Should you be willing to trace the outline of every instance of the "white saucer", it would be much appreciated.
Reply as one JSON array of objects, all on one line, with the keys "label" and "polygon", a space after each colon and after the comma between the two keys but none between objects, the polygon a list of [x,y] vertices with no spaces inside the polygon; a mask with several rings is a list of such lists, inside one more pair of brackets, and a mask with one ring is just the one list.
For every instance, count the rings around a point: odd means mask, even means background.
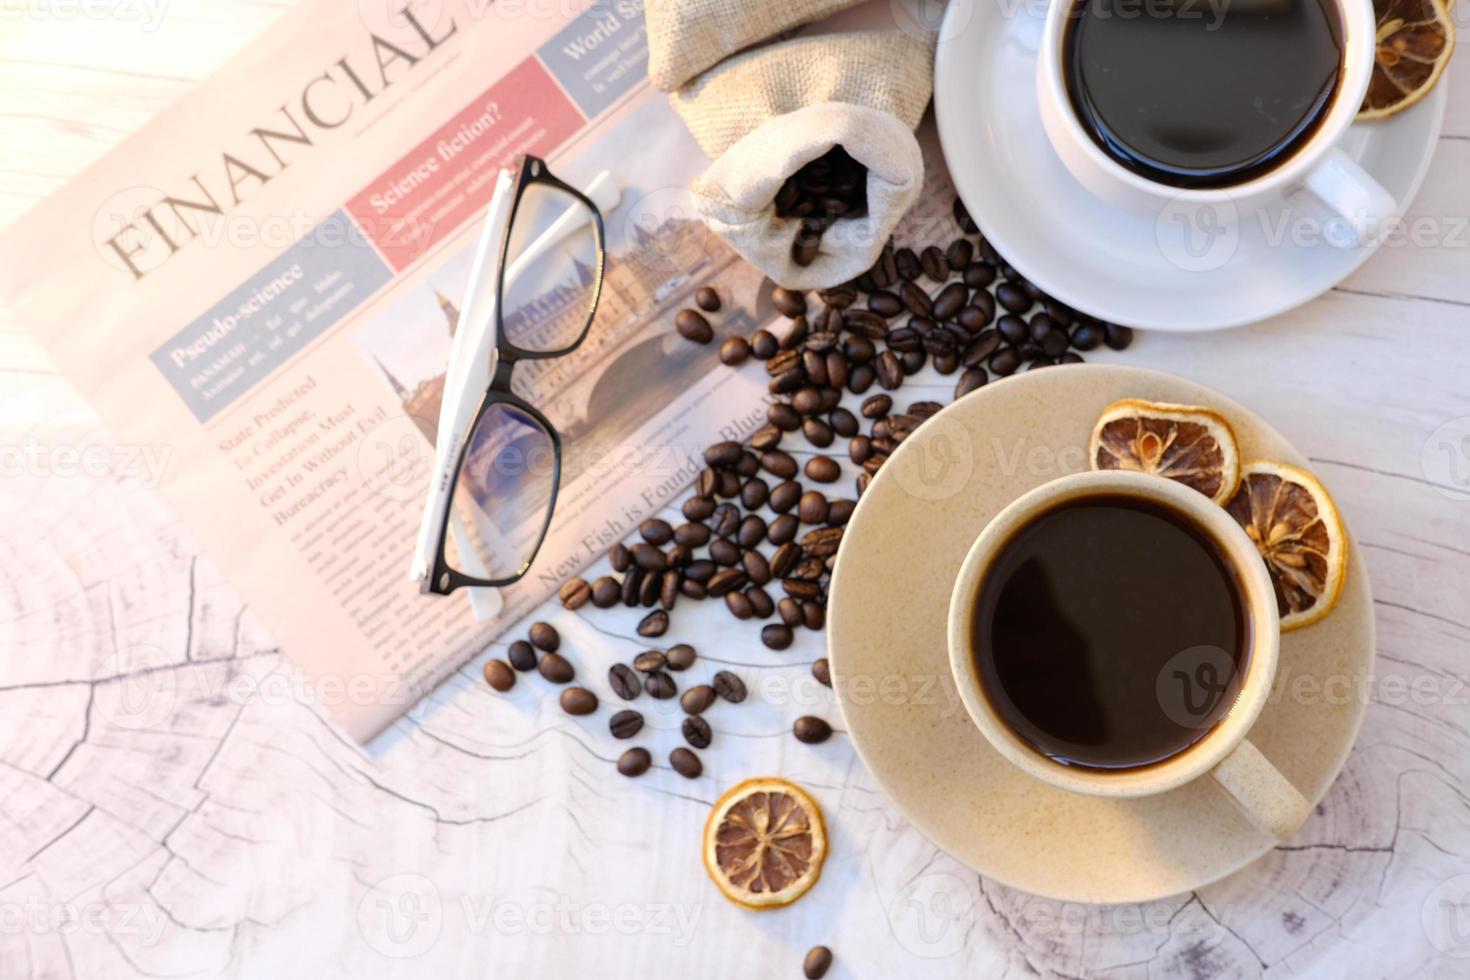
[{"label": "white saucer", "polygon": [[[1375,251],[1369,246],[1338,247],[1316,237],[1340,228],[1330,211],[1306,193],[1283,199],[1262,214],[1241,212],[1237,223],[1190,229],[1183,218],[1166,211],[1160,220],[1119,210],[1094,197],[1070,173],[1053,150],[1040,121],[1035,86],[1035,63],[1043,27],[1044,3],[997,0],[950,0],[937,47],[934,100],[940,140],[955,186],[982,232],[1014,267],[1051,296],[1094,316],[1132,326],[1191,332],[1237,326],[1265,319],[1311,300],[1345,278]],[[1342,148],[1407,208],[1427,171],[1443,120],[1447,89],[1444,79],[1419,104],[1388,120],[1353,125]]]}]

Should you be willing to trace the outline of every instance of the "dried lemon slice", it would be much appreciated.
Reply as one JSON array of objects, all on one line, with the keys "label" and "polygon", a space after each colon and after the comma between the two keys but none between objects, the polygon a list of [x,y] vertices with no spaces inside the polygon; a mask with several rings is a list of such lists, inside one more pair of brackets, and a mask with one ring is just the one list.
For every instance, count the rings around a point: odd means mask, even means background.
[{"label": "dried lemon slice", "polygon": [[1284,463],[1256,462],[1244,467],[1238,493],[1224,506],[1242,527],[1265,559],[1274,585],[1282,631],[1308,626],[1324,617],[1335,606],[1346,578],[1347,540],[1340,516],[1328,492],[1312,474]]},{"label": "dried lemon slice", "polygon": [[1145,401],[1140,399],[1125,399],[1108,406],[1096,422],[1089,445],[1089,464],[1093,470],[1131,470],[1162,476],[1194,488],[1221,504],[1235,492],[1239,478],[1238,450],[1233,432],[1224,417],[1206,408]]},{"label": "dried lemon slice", "polygon": [[1455,29],[1448,5],[1453,0],[1375,0],[1374,7],[1377,24],[1375,63],[1358,119],[1377,119],[1391,116],[1420,101],[1436,84],[1444,71],[1455,46]]},{"label": "dried lemon slice", "polygon": [[758,910],[782,907],[798,899],[817,882],[828,847],[822,812],[814,800],[797,785],[774,776],[747,780],[730,789],[715,803],[704,828],[703,858],[708,873],[727,898],[745,907]]}]

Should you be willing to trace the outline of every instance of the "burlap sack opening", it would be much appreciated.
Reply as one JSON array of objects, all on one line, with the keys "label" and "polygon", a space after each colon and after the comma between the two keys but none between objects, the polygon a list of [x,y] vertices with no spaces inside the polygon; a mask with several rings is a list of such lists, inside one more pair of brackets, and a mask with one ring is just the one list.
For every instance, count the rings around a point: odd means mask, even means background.
[{"label": "burlap sack opening", "polygon": [[795,27],[809,23],[856,4],[857,0],[680,0],[646,0],[645,13],[649,50],[648,76],[653,85],[663,91],[672,91],[728,56]]},{"label": "burlap sack opening", "polygon": [[[803,38],[758,49],[727,60],[670,97],[703,150],[716,160],[691,186],[696,208],[712,230],[777,283],[790,288],[825,288],[850,279],[871,267],[896,224],[913,205],[922,186],[923,158],[913,131],[928,104],[932,83],[933,40],[892,31]],[[867,214],[836,221],[822,237],[818,256],[804,268],[792,260],[791,249],[802,222],[776,216],[774,199],[787,177],[838,144],[867,168]]]}]

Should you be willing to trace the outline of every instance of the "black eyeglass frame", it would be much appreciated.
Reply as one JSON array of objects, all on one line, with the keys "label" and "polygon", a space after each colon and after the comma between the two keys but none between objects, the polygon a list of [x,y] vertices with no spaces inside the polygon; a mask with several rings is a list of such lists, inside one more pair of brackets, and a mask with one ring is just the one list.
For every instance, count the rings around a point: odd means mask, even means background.
[{"label": "black eyeglass frame", "polygon": [[[463,435],[446,492],[447,501],[428,578],[421,585],[421,591],[447,596],[460,587],[504,587],[519,581],[530,570],[546,538],[555,509],[560,483],[562,459],[561,436],[545,415],[510,389],[515,365],[522,360],[548,360],[572,354],[585,341],[595,317],[605,272],[605,238],[603,218],[597,205],[581,191],[551,174],[543,160],[528,154],[522,157],[504,238],[501,243],[496,298],[495,346],[496,362],[494,373],[472,422]],[[550,496],[534,547],[516,572],[507,577],[487,579],[469,575],[449,565],[444,554],[454,494],[473,436],[487,412],[496,404],[509,406],[523,413],[543,429],[551,441],[554,459]],[[523,349],[507,341],[504,325],[504,291],[508,254],[515,224],[526,189],[539,183],[569,194],[589,209],[593,222],[596,251],[592,297],[583,328],[573,343],[555,350],[541,351]]]}]

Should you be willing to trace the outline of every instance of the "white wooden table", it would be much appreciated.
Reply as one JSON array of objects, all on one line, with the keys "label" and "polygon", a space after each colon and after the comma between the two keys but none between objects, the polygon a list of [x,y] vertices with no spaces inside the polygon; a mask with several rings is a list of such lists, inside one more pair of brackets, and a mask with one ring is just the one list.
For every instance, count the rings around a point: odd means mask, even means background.
[{"label": "white wooden table", "polygon": [[[1125,359],[1178,372],[1228,392],[1275,422],[1328,479],[1365,551],[1377,598],[1380,646],[1367,724],[1343,775],[1300,835],[1231,879],[1157,905],[1091,908],[1042,901],[982,880],[929,845],[877,789],[840,733],[823,746],[802,746],[787,734],[795,715],[838,713],[807,673],[822,640],[808,631],[791,650],[774,655],[717,609],[679,607],[670,637],[700,647],[700,677],[731,664],[757,686],[757,698],[711,712],[717,739],[696,782],[661,767],[638,781],[616,775],[606,707],[586,720],[562,715],[550,687],[531,676],[504,698],[486,689],[473,663],[363,756],[321,719],[308,689],[151,486],[146,464],[110,443],[86,405],[12,322],[0,339],[0,977],[740,976],[798,976],[804,950],[821,941],[837,951],[835,976],[1460,977],[1470,975],[1470,615],[1470,497],[1452,491],[1470,475],[1470,231],[1470,74],[1452,78],[1451,110],[1432,172],[1411,213],[1441,229],[1441,246],[1390,248],[1325,298],[1278,320],[1221,336],[1145,336]],[[13,219],[178,97],[270,23],[282,7],[248,0],[119,1],[99,6],[6,5],[0,41],[0,224]],[[834,849],[818,889],[790,910],[757,916],[726,903],[707,882],[696,849],[708,804],[734,780],[773,771],[811,786],[831,820]],[[579,615],[548,609],[582,674],[600,686],[608,663],[640,649],[624,611]],[[646,699],[657,760],[679,743],[677,707],[652,712]]]}]

